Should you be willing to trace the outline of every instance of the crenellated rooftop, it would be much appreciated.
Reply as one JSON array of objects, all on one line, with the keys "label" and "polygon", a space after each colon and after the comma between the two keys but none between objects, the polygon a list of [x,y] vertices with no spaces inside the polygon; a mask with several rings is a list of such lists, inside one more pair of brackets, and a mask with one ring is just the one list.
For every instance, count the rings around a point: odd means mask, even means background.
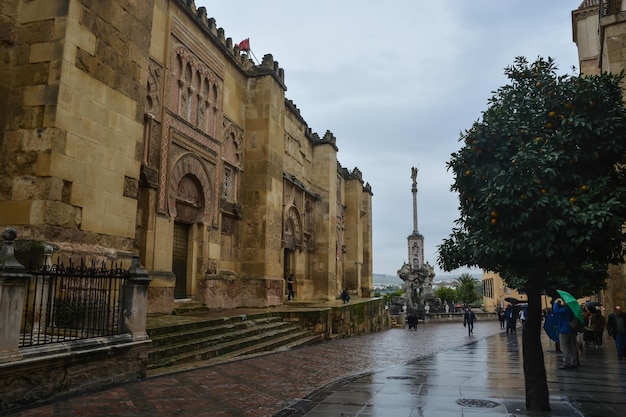
[{"label": "crenellated rooftop", "polygon": [[[359,180],[362,185],[364,183],[362,173],[358,167],[355,167],[351,172],[346,168],[342,167],[342,165],[337,161],[337,170],[341,176],[345,179],[355,179]],[[363,191],[367,192],[373,195],[370,184],[366,182],[363,186]]]},{"label": "crenellated rooftop", "polygon": [[[206,7],[196,7],[194,0],[175,0],[187,12],[226,55],[231,58],[238,68],[248,76],[253,77],[268,75],[272,76],[281,86],[287,92],[284,76],[284,71],[274,59],[272,54],[265,54],[261,63],[257,65],[247,54],[242,52],[238,46],[234,44],[232,38],[226,37],[225,30],[217,26],[216,19],[208,16]],[[311,130],[293,101],[285,98],[285,106],[289,109],[298,117],[305,127],[305,137],[314,145],[330,144],[338,152],[336,137],[328,129],[322,138]],[[350,172],[339,167],[339,171],[347,178],[356,178],[363,182],[361,171],[357,168]],[[369,183],[365,185],[364,190],[372,193]]]},{"label": "crenellated rooftop", "polygon": [[233,61],[239,68],[249,76],[253,77],[257,76],[270,75],[278,82],[285,91],[287,90],[284,80],[284,70],[280,67],[278,62],[274,60],[271,54],[265,54],[260,65],[256,65],[254,62],[247,54],[242,52],[238,46],[233,44],[232,38],[226,36],[223,28],[217,28],[216,19],[207,15],[207,11],[205,7],[196,7],[194,0],[175,0],[180,4],[205,32]]},{"label": "crenellated rooftop", "polygon": [[587,7],[598,6],[600,0],[583,0],[579,7],[579,9],[585,8]]}]

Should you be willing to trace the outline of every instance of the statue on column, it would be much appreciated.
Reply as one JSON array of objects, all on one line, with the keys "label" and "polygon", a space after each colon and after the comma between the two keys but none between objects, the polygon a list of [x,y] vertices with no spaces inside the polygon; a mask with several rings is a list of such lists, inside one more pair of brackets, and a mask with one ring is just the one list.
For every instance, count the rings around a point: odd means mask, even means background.
[{"label": "statue on column", "polygon": [[[404,290],[407,300],[408,308],[417,311],[423,311],[427,300],[434,300],[433,290],[432,292],[433,279],[435,275],[433,267],[424,261],[423,251],[424,243],[424,236],[419,233],[418,226],[417,181],[418,171],[418,167],[412,167],[411,172],[412,186],[411,190],[413,197],[413,232],[408,237],[408,248],[409,262],[402,265],[401,269],[397,271],[398,276],[404,281]],[[430,304],[429,307],[435,306],[435,304]]]}]

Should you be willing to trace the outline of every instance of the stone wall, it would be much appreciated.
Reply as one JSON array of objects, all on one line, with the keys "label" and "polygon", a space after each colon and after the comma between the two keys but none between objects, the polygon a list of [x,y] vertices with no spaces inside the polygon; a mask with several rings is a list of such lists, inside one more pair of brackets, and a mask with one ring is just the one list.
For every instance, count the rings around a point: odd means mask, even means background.
[{"label": "stone wall", "polygon": [[116,384],[137,380],[146,376],[148,353],[151,341],[133,342],[117,345],[105,343],[90,346],[85,341],[81,350],[74,350],[65,346],[45,346],[23,350],[25,360],[0,364],[0,415],[3,410],[30,405],[60,397],[99,389]]},{"label": "stone wall", "polygon": [[385,301],[381,298],[371,300],[344,304],[338,301],[337,306],[320,309],[297,309],[297,304],[288,311],[277,311],[287,321],[292,322],[316,334],[322,334],[326,340],[336,337],[345,337],[361,335],[390,329],[392,325],[391,316],[385,306]]},{"label": "stone wall", "polygon": [[281,305],[283,301],[284,283],[284,279],[267,279],[239,277],[233,274],[229,274],[224,271],[221,275],[207,275],[198,281],[198,287],[193,299],[201,302],[211,309],[229,309],[241,307],[258,308]]}]

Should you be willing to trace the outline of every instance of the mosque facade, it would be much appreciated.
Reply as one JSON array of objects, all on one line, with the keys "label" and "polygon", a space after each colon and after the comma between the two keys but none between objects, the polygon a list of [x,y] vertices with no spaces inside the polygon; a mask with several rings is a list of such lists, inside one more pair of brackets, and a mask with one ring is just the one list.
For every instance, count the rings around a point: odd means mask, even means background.
[{"label": "mosque facade", "polygon": [[285,72],[269,53],[255,63],[247,45],[234,44],[205,7],[196,7],[193,0],[96,1],[78,0],[4,0],[0,36],[0,147],[0,225],[17,228],[19,239],[50,243],[55,249],[55,256],[117,259],[137,254],[151,278],[148,313],[170,313],[178,300],[196,300],[212,308],[261,307],[283,304],[285,297],[285,278],[293,273],[297,300],[326,300],[336,298],[344,287],[356,296],[373,296],[372,265],[372,190],[359,168],[347,169],[339,163],[337,138],[328,130],[321,136],[311,130],[295,104],[286,97]]}]

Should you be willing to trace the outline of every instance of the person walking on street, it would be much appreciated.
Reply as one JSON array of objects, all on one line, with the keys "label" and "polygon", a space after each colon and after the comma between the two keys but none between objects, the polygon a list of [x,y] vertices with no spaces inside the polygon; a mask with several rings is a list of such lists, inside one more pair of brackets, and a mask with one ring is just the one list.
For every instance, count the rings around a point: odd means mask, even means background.
[{"label": "person walking on street", "polygon": [[463,325],[468,329],[468,335],[473,335],[474,322],[476,321],[476,317],[474,312],[472,311],[470,307],[467,307],[467,308],[464,314],[464,321]]},{"label": "person walking on street", "polygon": [[560,297],[554,302],[552,311],[555,317],[557,317],[560,348],[562,352],[562,365],[557,367],[560,369],[570,369],[577,368],[579,363],[578,351],[576,341],[577,332],[570,327],[570,322],[575,318],[571,309],[561,301]]},{"label": "person walking on street", "polygon": [[504,330],[505,328],[506,315],[504,309],[501,309],[503,308],[499,306],[497,309],[497,312],[501,330]]},{"label": "person walking on street", "polygon": [[619,360],[622,360],[626,355],[626,316],[623,314],[621,306],[615,306],[614,310],[615,311],[608,316],[607,325],[607,330],[609,338],[614,338]]},{"label": "person walking on street", "polygon": [[288,278],[287,279],[288,301],[292,301],[292,300],[294,297],[294,281],[293,274],[290,274]]},{"label": "person walking on street", "polygon": [[519,316],[519,320],[522,326],[523,328],[524,326],[526,321],[527,311],[525,307],[523,307],[520,309]]},{"label": "person walking on street", "polygon": [[516,334],[516,325],[517,321],[516,310],[512,305],[508,305],[505,311],[506,328],[506,332],[508,335],[510,330],[512,334]]},{"label": "person walking on street", "polygon": [[592,315],[590,321],[590,328],[593,333],[593,337],[594,347],[597,348],[601,347],[603,340],[603,333],[606,326],[606,319],[598,308]]}]

